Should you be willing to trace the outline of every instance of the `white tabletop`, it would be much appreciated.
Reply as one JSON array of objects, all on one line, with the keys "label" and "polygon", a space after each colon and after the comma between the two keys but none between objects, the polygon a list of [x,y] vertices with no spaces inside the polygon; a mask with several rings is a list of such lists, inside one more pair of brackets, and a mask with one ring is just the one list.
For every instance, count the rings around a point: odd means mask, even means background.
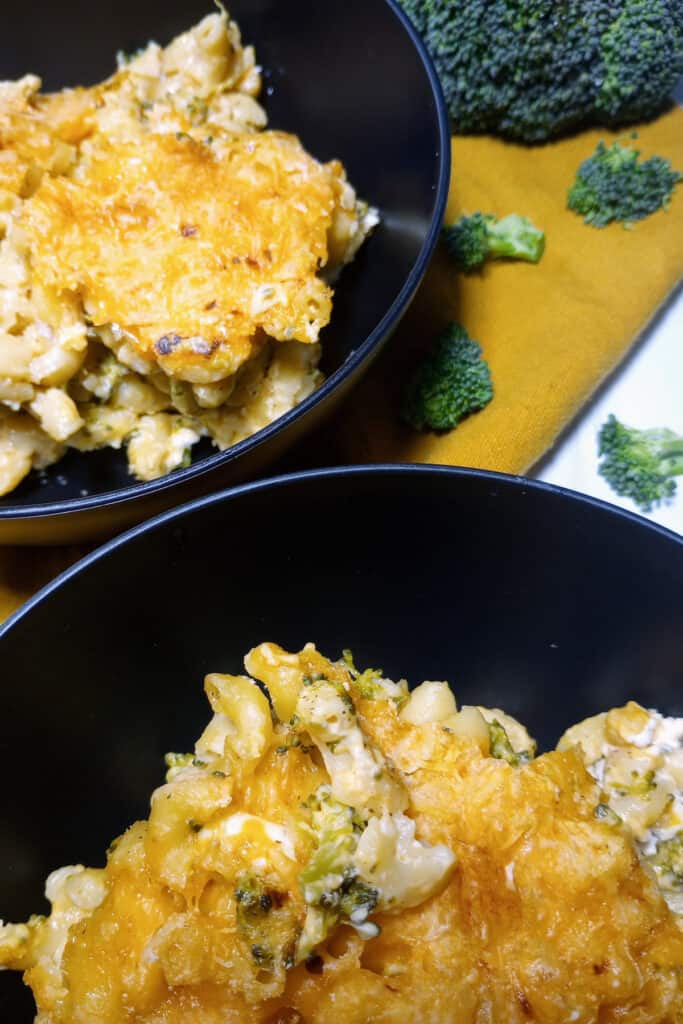
[{"label": "white tabletop", "polygon": [[[630,426],[646,428],[655,427],[668,427],[683,436],[683,287],[679,287],[676,295],[660,313],[626,359],[565,432],[555,447],[530,473],[539,479],[586,493],[636,512],[637,508],[630,500],[617,497],[598,473],[597,437],[599,429],[610,413]],[[673,499],[647,515],[648,519],[683,534],[683,476],[678,478],[677,492]]]},{"label": "white tabletop", "polygon": [[[538,479],[586,493],[636,512],[640,510],[629,500],[618,497],[598,474],[597,434],[610,412],[627,425],[641,428],[668,427],[683,436],[683,285],[657,316],[626,359],[564,433],[554,448],[530,473]],[[683,475],[678,480],[677,493],[671,501],[647,514],[647,518],[683,535]],[[675,92],[683,105],[683,81]]]}]

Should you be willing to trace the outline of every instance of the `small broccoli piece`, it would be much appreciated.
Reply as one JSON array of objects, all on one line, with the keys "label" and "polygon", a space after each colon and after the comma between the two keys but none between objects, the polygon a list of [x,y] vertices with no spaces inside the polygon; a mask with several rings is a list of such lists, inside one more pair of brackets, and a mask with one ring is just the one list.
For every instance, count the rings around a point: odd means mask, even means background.
[{"label": "small broccoli piece", "polygon": [[485,407],[494,396],[489,366],[482,357],[481,349],[477,342],[471,339],[463,327],[453,322],[436,340],[409,385],[404,401],[402,414],[407,423],[417,430],[450,430],[465,417]]},{"label": "small broccoli piece", "polygon": [[358,842],[358,833],[361,827],[352,808],[337,801],[332,797],[330,787],[322,786],[309,800],[312,817],[312,830],[317,840],[317,847],[311,859],[301,873],[300,880],[306,902],[310,904],[318,903],[325,892],[340,886]]},{"label": "small broccoli piece", "polygon": [[645,856],[645,862],[654,873],[663,896],[673,913],[678,916],[683,915],[683,833],[679,833],[670,838],[659,840],[654,855]]},{"label": "small broccoli piece", "polygon": [[353,868],[348,868],[345,872],[342,880],[338,887],[324,892],[316,904],[309,904],[301,933],[298,941],[296,953],[296,962],[306,959],[338,923],[342,922],[352,926],[363,939],[377,938],[381,930],[377,924],[369,920],[369,916],[377,906],[380,900],[380,893],[378,889],[360,880]]},{"label": "small broccoli piece", "polygon": [[670,162],[658,156],[639,162],[639,151],[616,143],[607,148],[601,140],[594,154],[581,164],[574,183],[568,193],[567,205],[569,209],[583,216],[586,223],[601,228],[614,221],[628,223],[643,219],[659,209],[667,207],[675,186],[683,179],[683,175],[672,170]]},{"label": "small broccoli piece", "polygon": [[624,425],[611,414],[600,430],[598,439],[600,462],[599,472],[616,494],[631,498],[642,511],[647,512],[676,493],[676,484],[674,477],[683,474],[683,437],[668,429],[656,429],[642,430]]},{"label": "small broccoli piece", "polygon": [[477,269],[488,259],[505,258],[537,263],[543,254],[546,236],[527,218],[514,213],[498,221],[493,215],[478,212],[468,216],[463,216],[455,223],[444,227],[442,234],[450,257],[463,272],[470,272]]},{"label": "small broccoli piece", "polygon": [[238,925],[242,931],[248,931],[251,922],[262,917],[270,912],[273,906],[273,898],[259,878],[255,876],[243,875],[238,878],[234,894],[237,907],[236,913]]},{"label": "small broccoli piece", "polygon": [[186,768],[192,765],[195,759],[193,753],[185,753],[169,752],[165,754],[164,758],[167,769],[166,776],[166,781],[170,782],[182,771]]},{"label": "small broccoli piece", "polygon": [[[352,925],[360,926],[366,923],[370,914],[376,909],[380,899],[380,890],[364,882],[355,875],[353,871],[348,871],[340,890],[339,906],[342,913],[349,920]],[[377,926],[373,926],[377,930],[375,934],[379,933]]]},{"label": "small broccoli piece", "polygon": [[296,949],[300,931],[300,917],[299,912],[285,889],[281,891],[253,873],[245,872],[236,877],[234,890],[235,920],[237,930],[251,958],[253,967],[284,978],[284,973],[294,966]]},{"label": "small broccoli piece", "polygon": [[371,700],[381,699],[385,694],[380,685],[382,678],[382,671],[369,668],[356,676],[354,680],[355,687],[362,699]]},{"label": "small broccoli piece", "polygon": [[683,835],[680,834],[670,839],[661,841],[658,846],[656,854],[650,861],[659,879],[665,883],[668,888],[683,888]]},{"label": "small broccoli piece", "polygon": [[407,702],[409,694],[407,682],[403,679],[397,682],[384,678],[382,670],[369,668],[360,673],[355,665],[352,652],[348,649],[343,651],[342,659],[351,676],[355,690],[364,700],[389,700],[393,701],[398,711]]},{"label": "small broccoli piece", "polygon": [[493,719],[488,725],[491,756],[497,759],[505,760],[509,764],[515,767],[529,763],[533,758],[533,753],[529,751],[516,752],[513,748],[505,728],[497,719]]},{"label": "small broccoli piece", "polygon": [[360,696],[366,700],[389,700],[393,702],[397,710],[401,709],[408,699],[409,695],[407,682],[403,679],[397,682],[384,678],[381,670],[376,670],[368,668],[354,679],[354,686]]},{"label": "small broccoli piece", "polygon": [[683,70],[683,0],[399,0],[419,30],[435,62],[456,133],[492,133],[527,142],[539,142],[593,123],[614,127],[651,118],[663,110]]},{"label": "small broccoli piece", "polygon": [[345,920],[359,931],[365,939],[379,935],[379,928],[367,919],[380,900],[379,890],[358,878],[358,873],[351,862],[365,824],[353,808],[334,800],[329,786],[322,786],[309,798],[308,805],[311,811],[311,832],[317,840],[316,850],[300,875],[300,882],[305,900],[308,906],[303,929],[297,947],[296,962],[306,958],[340,920]]},{"label": "small broccoli piece", "polygon": [[594,817],[598,820],[602,821],[611,826],[615,827],[622,824],[622,819],[607,803],[599,803],[595,808],[594,813]]}]

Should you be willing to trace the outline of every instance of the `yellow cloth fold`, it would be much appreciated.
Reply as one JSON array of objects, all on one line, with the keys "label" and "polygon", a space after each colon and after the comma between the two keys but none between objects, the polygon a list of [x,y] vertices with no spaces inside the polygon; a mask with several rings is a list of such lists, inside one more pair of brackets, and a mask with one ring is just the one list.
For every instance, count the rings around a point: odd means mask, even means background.
[{"label": "yellow cloth fold", "polygon": [[[617,224],[598,231],[565,209],[566,192],[581,161],[593,152],[599,140],[625,136],[597,130],[539,148],[515,146],[490,138],[460,137],[453,140],[453,174],[447,217],[480,210],[500,215],[515,212],[527,215],[548,234],[545,256],[539,266],[500,262],[489,264],[481,275],[459,276],[442,253],[438,253],[408,315],[381,357],[347,402],[330,434],[337,462],[415,461],[471,466],[522,474],[547,450],[570,419],[623,356],[683,275],[683,184],[669,207],[627,231]],[[416,434],[400,423],[398,409],[406,381],[433,335],[452,319],[458,319],[482,345],[494,378],[495,400],[446,435]],[[0,620],[87,549],[0,549]],[[677,108],[639,131],[637,145],[646,157],[658,152],[683,171],[683,109]],[[317,464],[329,460],[329,455],[314,457]],[[296,452],[288,464],[296,466]]]},{"label": "yellow cloth fold", "polygon": [[42,547],[0,547],[0,623],[36,592],[70,565],[85,554],[92,546]]},{"label": "yellow cloth fold", "polygon": [[[443,252],[437,253],[418,296],[392,341],[348,402],[340,424],[342,454],[347,462],[409,461],[468,466],[522,474],[534,464],[626,352],[683,276],[683,184],[678,187],[668,210],[660,211],[626,231],[619,223],[597,230],[566,209],[566,194],[581,161],[592,154],[599,140],[625,139],[646,157],[658,153],[683,172],[683,109],[677,107],[654,122],[638,128],[638,140],[632,141],[628,132],[591,131],[534,149],[483,137],[455,137],[452,144],[453,172],[446,219],[479,210],[501,216],[514,212],[526,215],[547,233],[546,251],[539,265],[499,261],[488,263],[481,274],[458,275]],[[445,434],[417,434],[399,422],[400,399],[414,367],[435,333],[451,320],[458,320],[481,345],[492,372],[496,396],[489,406]]]}]

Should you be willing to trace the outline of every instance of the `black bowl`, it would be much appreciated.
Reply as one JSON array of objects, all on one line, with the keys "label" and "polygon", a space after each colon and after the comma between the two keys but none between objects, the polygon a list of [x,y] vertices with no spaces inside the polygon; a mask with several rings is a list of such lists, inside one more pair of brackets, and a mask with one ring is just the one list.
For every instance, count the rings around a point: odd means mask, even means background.
[{"label": "black bowl", "polygon": [[[459,700],[501,706],[526,722],[544,747],[553,745],[566,726],[587,715],[632,698],[671,714],[683,714],[683,540],[628,513],[553,487],[489,473],[433,467],[392,467],[322,471],[247,485],[193,503],[135,529],[98,550],[46,588],[0,630],[2,676],[0,756],[6,779],[0,798],[0,918],[19,920],[42,909],[42,883],[49,870],[67,863],[101,864],[108,842],[147,810],[149,793],[162,779],[164,751],[188,748],[208,716],[201,682],[206,671],[240,672],[243,653],[266,638],[296,649],[310,639],[332,657],[351,646],[359,666],[380,665],[393,677],[450,679]],[[0,974],[0,1021],[29,1022],[31,1001],[17,977]]]},{"label": "black bowl", "polygon": [[[190,467],[150,483],[133,483],[123,454],[108,450],[84,455],[73,451],[41,477],[33,473],[16,491],[0,500],[0,543],[57,543],[107,533],[199,494],[257,475],[260,469],[319,422],[350,389],[396,327],[423,276],[441,225],[450,176],[449,123],[437,79],[421,42],[393,0],[348,0],[333,4],[310,0],[231,0],[230,12],[240,24],[245,41],[254,43],[265,74],[264,100],[271,126],[298,133],[309,150],[321,159],[341,157],[359,194],[379,208],[383,222],[339,281],[331,324],[323,333],[325,383],[317,392],[264,430],[220,454],[206,442]],[[164,43],[211,10],[211,0],[123,0],[86,12],[78,0],[38,0],[32,5],[10,0],[3,4],[0,79],[17,77],[30,70],[43,76],[45,89],[96,81],[111,73],[116,49],[132,50],[152,38]]]}]

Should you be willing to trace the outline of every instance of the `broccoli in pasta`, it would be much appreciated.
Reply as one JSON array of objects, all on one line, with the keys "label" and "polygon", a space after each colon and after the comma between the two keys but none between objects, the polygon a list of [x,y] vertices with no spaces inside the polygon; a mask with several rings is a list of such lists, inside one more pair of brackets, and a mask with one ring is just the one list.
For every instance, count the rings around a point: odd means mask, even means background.
[{"label": "broccoli in pasta", "polygon": [[683,833],[680,757],[683,723],[630,704],[569,729],[556,751],[538,756],[526,728],[499,708],[459,706],[446,681],[429,680],[412,689],[377,670],[358,671],[349,652],[331,662],[309,644],[296,653],[265,642],[245,656],[246,675],[209,674],[204,685],[213,714],[191,752],[167,754],[167,781],[153,792],[148,820],[136,823],[110,847],[105,868],[62,867],[47,879],[51,916],[0,927],[0,965],[22,971],[35,996],[41,1024],[115,1024],[130,1017],[141,1024],[314,1024],[422,1021],[465,1024],[480,1023],[482,1006],[494,1022],[555,1024],[558,1019],[624,1021],[637,1005],[640,1024],[663,1024],[683,1015],[683,950],[680,837]]}]

